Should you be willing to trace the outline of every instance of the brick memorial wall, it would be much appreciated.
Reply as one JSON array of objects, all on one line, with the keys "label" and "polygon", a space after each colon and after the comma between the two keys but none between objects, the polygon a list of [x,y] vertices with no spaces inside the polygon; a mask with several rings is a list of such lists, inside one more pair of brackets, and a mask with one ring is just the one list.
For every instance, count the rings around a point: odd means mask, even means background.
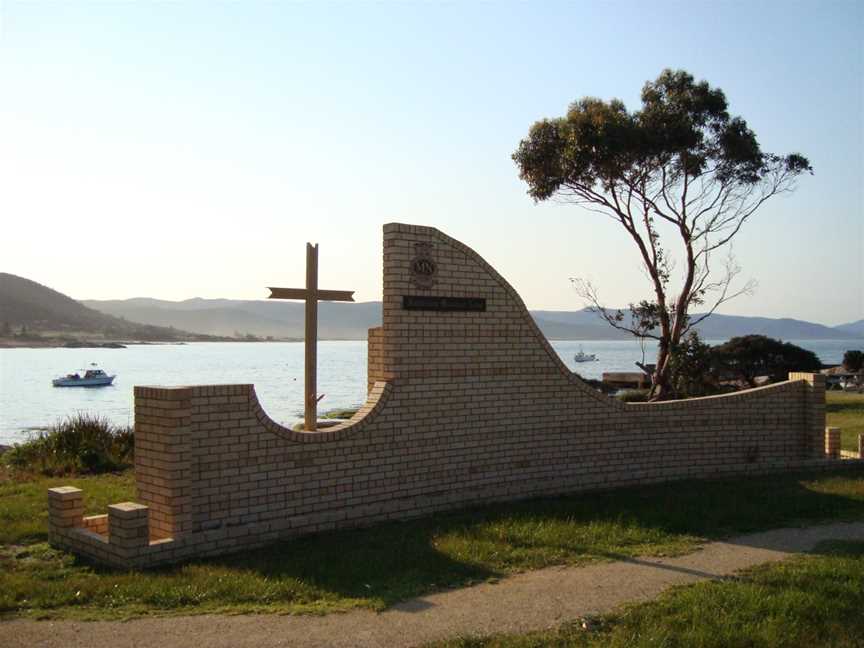
[{"label": "brick memorial wall", "polygon": [[135,466],[139,502],[111,506],[107,515],[83,518],[82,491],[67,487],[50,491],[51,543],[120,567],[143,567],[257,546],[285,537],[423,515],[479,503],[683,479],[835,466],[839,463],[826,455],[824,376],[791,373],[787,382],[729,395],[652,404],[626,404],[596,392],[569,371],[549,345],[513,288],[473,250],[432,228],[392,223],[384,227],[384,283],[383,326],[369,331],[368,401],[348,423],[316,432],[294,432],[273,422],[262,408],[251,385],[135,388]]}]

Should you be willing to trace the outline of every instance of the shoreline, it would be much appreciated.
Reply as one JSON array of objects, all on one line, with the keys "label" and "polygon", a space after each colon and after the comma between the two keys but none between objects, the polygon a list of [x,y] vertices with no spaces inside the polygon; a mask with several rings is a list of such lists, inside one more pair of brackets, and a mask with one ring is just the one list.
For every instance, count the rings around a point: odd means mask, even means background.
[{"label": "shoreline", "polygon": [[151,345],[177,345],[186,344],[186,342],[156,342],[134,341],[122,340],[124,341],[107,341],[99,342],[93,341],[65,340],[47,339],[45,340],[32,340],[20,341],[0,340],[0,349],[18,349],[61,348],[95,348],[118,349],[127,348],[128,346]]},{"label": "shoreline", "polygon": [[[0,337],[0,350],[17,349],[99,348],[112,349],[120,349],[132,346],[179,346],[203,343],[241,343],[258,344],[281,343],[304,343],[303,338],[269,339],[258,339],[254,340],[229,338],[188,340],[128,340],[106,341],[64,340],[47,338],[43,340],[18,340]],[[591,338],[575,339],[551,337],[547,341],[590,344],[594,343],[627,342],[638,344],[634,339]],[[813,338],[815,339],[789,340],[794,343],[821,342],[842,342],[851,343],[851,347],[864,346],[864,340],[845,338]],[[367,342],[368,338],[319,338],[317,342]],[[823,368],[835,366],[840,362],[823,363]],[[720,344],[723,340],[706,340],[712,344]]]},{"label": "shoreline", "polygon": [[[131,346],[179,346],[196,343],[268,343],[303,342],[302,338],[298,339],[251,340],[241,339],[215,339],[193,340],[113,340],[109,341],[77,340],[50,338],[42,340],[31,339],[27,340],[6,339],[0,339],[0,349],[45,349],[68,348],[89,348],[122,349]],[[318,340],[322,341],[345,341],[343,340]]]}]

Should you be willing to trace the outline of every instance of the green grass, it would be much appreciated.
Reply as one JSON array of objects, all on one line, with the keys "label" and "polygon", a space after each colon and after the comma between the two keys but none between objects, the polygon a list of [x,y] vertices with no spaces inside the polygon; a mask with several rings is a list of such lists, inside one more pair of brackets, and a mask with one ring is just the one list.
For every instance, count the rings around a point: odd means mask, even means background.
[{"label": "green grass", "polygon": [[858,448],[858,434],[864,434],[864,394],[851,393],[847,392],[829,391],[826,395],[826,425],[832,427],[841,427],[841,448],[845,450],[857,452]]},{"label": "green grass", "polygon": [[497,505],[354,531],[325,534],[278,543],[266,548],[144,572],[126,573],[103,568],[52,549],[45,542],[46,488],[67,481],[84,488],[88,509],[102,511],[105,504],[131,498],[131,476],[102,476],[76,480],[36,479],[25,483],[0,483],[0,615],[48,618],[122,618],[147,614],[183,614],[213,612],[325,612],[360,607],[381,609],[407,598],[550,565],[571,565],[643,555],[667,555],[690,551],[705,539],[798,523],[843,519],[864,519],[864,471],[834,475],[773,477],[678,483]]},{"label": "green grass", "polygon": [[[334,409],[326,412],[318,416],[318,429],[326,429],[327,425],[334,426],[354,416],[358,410],[356,407],[351,409]],[[291,429],[296,432],[301,432],[305,430],[305,423],[301,421],[294,424]],[[303,413],[297,414],[302,417]]]},{"label": "green grass", "polygon": [[120,474],[105,474],[95,477],[23,479],[14,473],[0,476],[0,547],[29,544],[47,541],[47,489],[68,484],[85,490],[86,515],[107,513],[107,505],[134,499],[135,486],[132,471]]},{"label": "green grass", "polygon": [[321,415],[321,418],[326,419],[349,419],[355,415],[359,408],[349,408],[347,409],[336,409],[328,411]]},{"label": "green grass", "polygon": [[732,579],[704,582],[672,589],[655,601],[632,606],[619,613],[597,618],[575,620],[554,630],[517,635],[503,635],[481,638],[463,638],[432,644],[436,648],[656,648],[795,648],[862,647],[864,639],[864,542],[833,542],[820,545],[813,555],[751,569]]}]

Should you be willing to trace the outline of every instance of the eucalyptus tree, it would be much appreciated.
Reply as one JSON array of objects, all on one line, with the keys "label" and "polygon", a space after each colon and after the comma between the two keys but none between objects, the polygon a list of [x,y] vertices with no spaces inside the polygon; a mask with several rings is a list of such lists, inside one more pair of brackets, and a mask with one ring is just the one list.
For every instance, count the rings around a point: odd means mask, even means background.
[{"label": "eucalyptus tree", "polygon": [[[671,357],[686,333],[723,303],[754,288],[751,281],[738,286],[735,280],[740,270],[731,253],[731,241],[763,203],[774,196],[794,190],[796,177],[813,171],[808,159],[799,154],[778,155],[763,152],[754,133],[740,116],[730,116],[724,92],[682,70],[664,70],[657,79],[643,85],[640,110],[629,112],[621,100],[606,101],[589,97],[573,102],[565,116],[537,121],[512,155],[534,201],[555,200],[572,203],[611,218],[621,226],[637,249],[652,290],[651,297],[629,306],[629,313],[605,307],[595,286],[588,280],[573,279],[578,291],[611,326],[658,342],[658,354],[652,378],[652,399],[674,397]],[[690,317],[692,307],[702,307],[699,317]]]}]

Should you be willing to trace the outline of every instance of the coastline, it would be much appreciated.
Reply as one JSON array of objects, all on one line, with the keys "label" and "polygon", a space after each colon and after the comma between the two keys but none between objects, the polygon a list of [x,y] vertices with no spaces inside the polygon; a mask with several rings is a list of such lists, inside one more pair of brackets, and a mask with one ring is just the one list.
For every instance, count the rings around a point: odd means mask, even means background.
[{"label": "coastline", "polygon": [[0,349],[15,349],[19,348],[26,349],[51,348],[98,348],[119,349],[134,345],[157,344],[185,344],[185,342],[154,342],[132,341],[107,341],[101,342],[81,340],[59,340],[55,339],[35,340],[18,340],[0,339]]},{"label": "coastline", "polygon": [[108,340],[102,341],[58,338],[30,339],[0,338],[0,349],[42,349],[65,348],[91,348],[122,349],[131,346],[180,346],[196,342],[245,343],[302,342],[303,338],[293,339],[275,339],[269,340],[261,339],[255,340],[228,338],[208,339],[172,340]]},{"label": "coastline", "polygon": [[[268,414],[281,423],[292,425],[303,416],[295,415],[303,410],[304,343],[297,341],[272,345],[250,344],[181,344],[167,342],[130,346],[127,352],[104,349],[0,349],[0,362],[4,369],[0,386],[0,444],[9,445],[25,438],[21,430],[49,425],[65,415],[80,410],[100,412],[119,425],[129,424],[133,410],[132,385],[228,384],[252,383]],[[319,344],[319,358],[328,360],[318,376],[326,399],[320,407],[326,409],[351,406],[363,401],[367,393],[367,343],[363,341],[338,341],[322,340]],[[549,342],[564,362],[584,378],[600,380],[603,372],[631,371],[641,352],[637,343],[630,341],[575,341]],[[54,390],[49,380],[93,362],[119,375],[115,385],[97,390]],[[839,364],[844,350],[861,347],[859,341],[845,339],[822,343],[804,342],[827,364]],[[601,358],[599,362],[574,365],[571,359],[580,348]],[[106,340],[94,337],[89,340],[100,343]],[[647,356],[654,353],[653,348],[646,348]]]}]

